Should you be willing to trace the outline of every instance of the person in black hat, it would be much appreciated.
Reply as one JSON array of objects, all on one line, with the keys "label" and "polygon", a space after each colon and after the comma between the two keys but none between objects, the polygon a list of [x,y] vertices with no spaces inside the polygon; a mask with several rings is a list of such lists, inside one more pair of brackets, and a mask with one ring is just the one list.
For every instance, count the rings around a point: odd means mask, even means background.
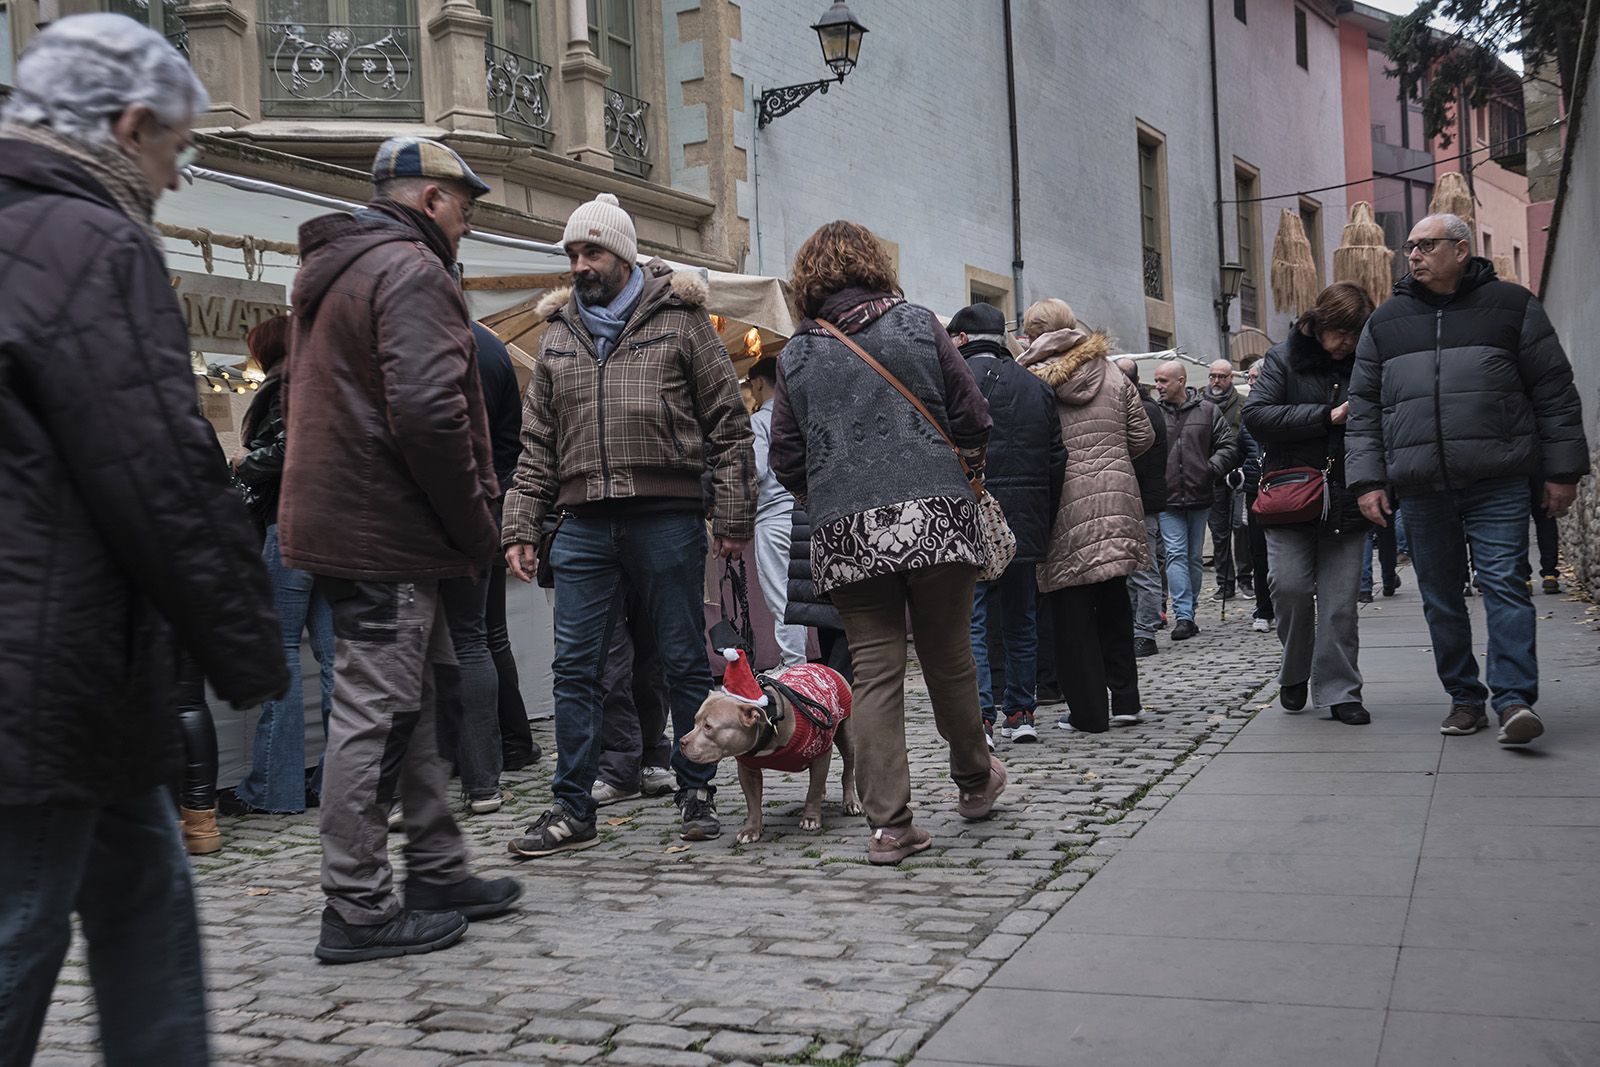
[{"label": "person in black hat", "polygon": [[[987,452],[986,485],[998,500],[1017,539],[1017,557],[997,581],[979,583],[974,598],[971,635],[985,729],[991,747],[1000,708],[1005,712],[1000,732],[1015,743],[1036,742],[1037,591],[1034,566],[1044,558],[1064,476],[1067,459],[1053,393],[1045,383],[1015,362],[1005,343],[1006,322],[1002,310],[980,302],[959,310],[947,327],[987,401],[993,424]],[[994,693],[987,640],[991,614],[998,609],[1004,648],[1004,693]]]}]

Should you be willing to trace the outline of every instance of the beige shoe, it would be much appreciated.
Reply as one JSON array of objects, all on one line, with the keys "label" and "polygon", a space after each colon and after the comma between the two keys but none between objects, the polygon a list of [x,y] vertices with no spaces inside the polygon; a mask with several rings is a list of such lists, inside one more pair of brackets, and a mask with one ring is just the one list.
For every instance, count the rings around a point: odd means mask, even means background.
[{"label": "beige shoe", "polygon": [[910,825],[902,827],[886,827],[875,830],[868,841],[868,863],[876,865],[895,865],[912,855],[926,850],[932,843],[931,837],[926,831]]},{"label": "beige shoe", "polygon": [[218,827],[215,808],[201,810],[179,807],[181,824],[185,846],[190,855],[201,855],[215,853],[222,848],[222,836]]},{"label": "beige shoe", "polygon": [[958,812],[962,818],[974,821],[988,818],[991,814],[995,801],[1003,791],[1007,783],[1007,771],[999,759],[991,755],[990,760],[991,767],[989,780],[983,789],[972,793],[961,792],[958,801]]}]

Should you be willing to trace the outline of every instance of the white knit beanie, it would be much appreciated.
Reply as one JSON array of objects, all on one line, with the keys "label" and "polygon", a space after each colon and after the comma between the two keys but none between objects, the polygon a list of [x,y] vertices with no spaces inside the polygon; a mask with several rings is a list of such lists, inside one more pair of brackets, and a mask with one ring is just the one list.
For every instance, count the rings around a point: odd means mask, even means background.
[{"label": "white knit beanie", "polygon": [[617,197],[609,193],[600,193],[594,200],[580,205],[569,218],[563,234],[563,246],[586,242],[596,244],[614,253],[631,266],[636,263],[638,252],[636,231],[632,218],[619,205]]}]

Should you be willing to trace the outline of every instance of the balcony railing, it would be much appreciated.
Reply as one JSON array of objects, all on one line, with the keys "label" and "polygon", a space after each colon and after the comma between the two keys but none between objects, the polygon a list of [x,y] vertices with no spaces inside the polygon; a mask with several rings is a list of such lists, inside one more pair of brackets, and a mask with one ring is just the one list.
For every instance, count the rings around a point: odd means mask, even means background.
[{"label": "balcony railing", "polygon": [[263,59],[262,113],[269,117],[348,117],[420,119],[423,115],[420,71],[417,61],[418,28],[413,25],[322,24],[275,22],[261,24]]},{"label": "balcony railing", "polygon": [[549,146],[552,138],[550,101],[547,85],[551,67],[505,49],[486,43],[485,54],[487,96],[490,109],[496,116],[501,133],[545,147]]},{"label": "balcony railing", "polygon": [[1493,161],[1520,174],[1525,173],[1527,145],[1526,116],[1522,108],[1500,100],[1491,100],[1488,106],[1488,130],[1490,146],[1489,156]]},{"label": "balcony railing", "polygon": [[604,119],[608,148],[612,155],[616,169],[642,177],[647,177],[651,168],[647,119],[649,103],[610,88],[606,90]]},{"label": "balcony railing", "polygon": [[1157,248],[1143,247],[1143,280],[1144,292],[1147,297],[1158,300],[1164,299],[1164,285],[1161,253]]},{"label": "balcony railing", "polygon": [[1259,326],[1259,315],[1258,292],[1256,286],[1249,281],[1241,282],[1239,293],[1241,324],[1247,326]]}]

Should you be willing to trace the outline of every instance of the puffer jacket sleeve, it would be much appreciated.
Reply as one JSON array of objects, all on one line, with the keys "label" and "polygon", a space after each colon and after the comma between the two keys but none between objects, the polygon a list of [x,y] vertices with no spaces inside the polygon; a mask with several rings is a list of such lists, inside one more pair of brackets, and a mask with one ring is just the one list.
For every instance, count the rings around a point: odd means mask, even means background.
[{"label": "puffer jacket sleeve", "polygon": [[1583,427],[1580,396],[1574,383],[1571,365],[1540,302],[1529,296],[1522,326],[1519,351],[1519,371],[1532,402],[1537,426],[1541,456],[1541,468],[1547,481],[1574,484],[1590,470],[1588,447]]},{"label": "puffer jacket sleeve", "polygon": [[1345,448],[1344,467],[1347,488],[1357,495],[1388,484],[1381,416],[1381,364],[1369,321],[1360,338],[1355,354],[1349,391],[1350,405],[1344,437]]},{"label": "puffer jacket sleeve", "polygon": [[756,503],[756,483],[752,428],[741,397],[732,361],[705,312],[691,314],[692,323],[683,342],[686,346],[696,415],[704,439],[707,467],[711,471],[715,498],[712,515],[713,534],[744,542],[753,538]]},{"label": "puffer jacket sleeve", "polygon": [[1063,492],[1068,461],[1068,453],[1064,443],[1061,425],[1054,394],[1040,383],[1042,423],[1048,443],[1048,469],[1050,500],[1049,515],[1053,517],[1058,512]]},{"label": "puffer jacket sleeve", "polygon": [[[377,325],[376,350],[390,427],[404,462],[455,546],[478,562],[486,562],[495,555],[498,533],[472,444],[471,409],[463,387],[476,352],[472,335],[463,317],[459,298],[444,285],[448,277],[437,265],[408,262],[387,275],[377,289],[374,312]],[[419,328],[418,324],[445,324],[444,328]]]},{"label": "puffer jacket sleeve", "polygon": [[[181,646],[192,655],[222,698],[240,707],[282,695],[289,681],[259,543],[236,493],[230,491],[214,434],[198,412],[187,350],[187,331],[161,264],[141,235],[113,248],[97,261],[94,276],[80,280],[80,295],[94,311],[93,344],[57,345],[54,357],[37,368],[54,441],[72,471],[78,492],[105,544],[123,572],[173,628]],[[106,352],[117,353],[122,389],[84,389],[83,383],[101,376]]]},{"label": "puffer jacket sleeve", "polygon": [[1124,378],[1119,384],[1130,459],[1141,456],[1155,444],[1156,435],[1136,388]]},{"label": "puffer jacket sleeve", "polygon": [[[536,363],[523,399],[521,441],[522,447],[515,473],[505,496],[501,541],[503,546],[515,544],[538,544],[542,523],[557,495],[558,485],[555,423],[551,400],[551,378],[547,362],[542,357]],[[549,345],[549,334],[559,327],[552,325],[545,339],[545,346]]]},{"label": "puffer jacket sleeve", "polygon": [[1212,404],[1212,450],[1208,461],[1208,465],[1213,475],[1220,480],[1240,465],[1241,456],[1239,443],[1226,417],[1218,407]]},{"label": "puffer jacket sleeve", "polygon": [[1276,351],[1264,359],[1255,385],[1246,399],[1243,408],[1243,422],[1255,439],[1265,445],[1315,439],[1326,436],[1331,428],[1330,409],[1325,405],[1287,402],[1289,369],[1286,360]]}]

